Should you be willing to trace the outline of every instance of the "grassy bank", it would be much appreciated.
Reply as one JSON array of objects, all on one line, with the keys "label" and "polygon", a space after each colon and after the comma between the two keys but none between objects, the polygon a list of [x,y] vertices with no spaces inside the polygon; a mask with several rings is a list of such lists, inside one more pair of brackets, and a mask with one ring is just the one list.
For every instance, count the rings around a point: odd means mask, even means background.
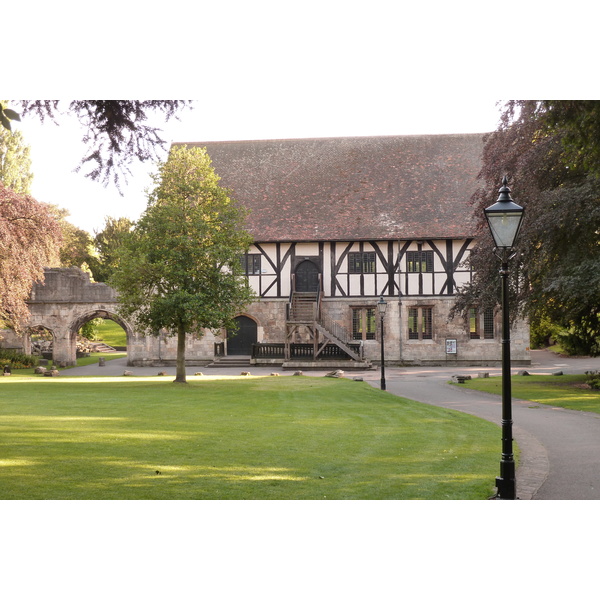
[{"label": "grassy bank", "polygon": [[480,499],[490,496],[497,471],[499,427],[471,416],[406,400],[354,381],[310,377],[192,378],[186,387],[158,378],[6,378],[0,384],[0,499]]},{"label": "grassy bank", "polygon": [[[548,375],[533,375],[529,376],[511,376],[511,385],[513,397],[549,405],[576,410],[600,413],[600,391],[590,389],[585,385],[586,375],[564,375],[560,376]],[[501,376],[491,378],[475,378],[462,385],[472,389],[501,395]]]},{"label": "grassy bank", "polygon": [[127,345],[126,334],[125,330],[115,322],[109,319],[104,319],[97,332],[98,337],[97,341],[101,341],[113,347],[123,347]]}]

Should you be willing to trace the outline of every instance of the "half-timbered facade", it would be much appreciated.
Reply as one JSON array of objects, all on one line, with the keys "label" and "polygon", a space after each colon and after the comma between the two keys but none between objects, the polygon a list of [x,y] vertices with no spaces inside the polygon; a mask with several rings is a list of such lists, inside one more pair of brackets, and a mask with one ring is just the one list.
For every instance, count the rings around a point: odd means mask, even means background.
[{"label": "half-timbered facade", "polygon": [[[382,325],[375,305],[382,296],[388,304],[384,322],[386,359],[395,363],[491,363],[501,360],[499,316],[473,307],[467,317],[448,319],[456,291],[472,277],[465,260],[473,246],[475,223],[471,201],[481,163],[482,135],[440,135],[189,143],[185,145],[206,147],[222,185],[232,190],[232,196],[249,209],[248,228],[255,241],[241,261],[258,299],[238,318],[239,332],[213,340],[218,353],[252,355],[254,363],[284,362],[291,366],[347,360],[365,366],[378,360]],[[512,333],[514,363],[529,363],[528,324],[520,322]]]}]

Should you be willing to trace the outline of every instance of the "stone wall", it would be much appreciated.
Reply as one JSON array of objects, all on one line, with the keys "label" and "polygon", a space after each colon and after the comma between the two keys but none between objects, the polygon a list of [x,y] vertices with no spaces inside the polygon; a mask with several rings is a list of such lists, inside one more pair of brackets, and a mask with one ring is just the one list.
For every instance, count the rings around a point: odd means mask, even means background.
[{"label": "stone wall", "polygon": [[26,352],[24,341],[22,336],[17,335],[13,330],[8,329],[0,330],[0,347],[6,349],[11,349],[16,350],[20,352]]},{"label": "stone wall", "polygon": [[[158,336],[147,336],[135,333],[128,341],[128,366],[167,366],[176,364],[177,350],[177,337],[162,334]],[[203,366],[213,361],[215,354],[215,344],[223,341],[222,336],[215,336],[211,331],[206,331],[202,337],[188,335],[186,339],[186,363],[190,366]]]},{"label": "stone wall", "polygon": [[46,268],[44,274],[44,282],[34,284],[31,295],[31,301],[49,303],[55,302],[66,303],[116,303],[117,295],[114,289],[103,283],[91,282],[89,274],[76,267],[69,268]]},{"label": "stone wall", "polygon": [[[454,302],[453,296],[446,298],[419,298],[403,299],[401,307],[400,330],[396,337],[401,340],[399,360],[405,364],[443,364],[454,363],[466,365],[495,365],[501,363],[501,313],[495,314],[493,339],[471,339],[468,324],[465,318],[459,316],[449,321],[448,316]],[[429,306],[433,307],[432,340],[408,340],[408,308],[418,306]],[[514,364],[530,364],[529,324],[521,320],[511,332],[511,359]],[[447,353],[446,340],[456,340],[456,354]]]},{"label": "stone wall", "polygon": [[[176,357],[176,338],[167,335],[149,336],[134,331],[133,327],[118,316],[118,305],[115,290],[104,284],[90,282],[88,275],[77,268],[65,269],[47,269],[45,283],[34,286],[29,306],[31,311],[30,326],[43,326],[52,332],[54,337],[54,360],[61,364],[70,365],[75,363],[76,333],[84,323],[95,317],[111,318],[122,325],[127,334],[128,364],[156,366],[175,363]],[[412,297],[386,298],[387,310],[385,317],[385,359],[391,364],[447,364],[451,362],[464,365],[488,365],[499,364],[501,360],[501,314],[496,315],[494,340],[470,339],[468,324],[464,318],[447,319],[454,297]],[[244,314],[257,322],[257,342],[284,343],[286,334],[286,318],[287,298],[260,299],[248,306]],[[343,326],[350,335],[352,329],[352,307],[376,307],[377,299],[373,297],[338,297],[324,299],[322,303],[322,317]],[[189,365],[202,365],[212,361],[215,355],[215,346],[226,347],[226,332],[207,332],[202,337],[187,336],[186,358]],[[433,308],[432,340],[408,340],[408,309],[414,306],[428,306]],[[511,333],[511,357],[514,364],[530,364],[529,341],[529,328],[527,322],[519,322]],[[376,339],[363,341],[363,357],[377,363],[381,357],[380,316],[376,314],[377,324]],[[29,336],[20,338],[8,332],[0,343],[5,347],[21,348],[29,352]],[[294,342],[312,341],[307,331],[298,333]],[[447,354],[447,340],[456,340],[456,354]]]},{"label": "stone wall", "polygon": [[[453,363],[476,366],[501,364],[501,314],[495,316],[495,339],[471,339],[467,322],[463,317],[457,317],[450,321],[448,317],[454,298],[412,297],[410,299],[386,298],[387,308],[384,323],[385,360],[393,364],[444,364]],[[258,342],[284,343],[285,339],[285,314],[286,300],[263,300],[248,307],[246,314],[257,321],[259,328]],[[325,319],[329,319],[344,327],[350,334],[352,330],[352,307],[367,306],[375,307],[377,299],[370,298],[325,298],[322,304],[322,314]],[[408,339],[408,309],[415,306],[433,307],[432,339],[422,340]],[[511,332],[511,357],[514,364],[530,365],[529,338],[529,325],[521,320]],[[380,319],[378,314],[376,339],[363,341],[363,355],[367,359],[377,363],[381,359],[380,330]],[[456,354],[447,354],[447,340],[456,340]],[[311,341],[296,339],[293,341]]]}]

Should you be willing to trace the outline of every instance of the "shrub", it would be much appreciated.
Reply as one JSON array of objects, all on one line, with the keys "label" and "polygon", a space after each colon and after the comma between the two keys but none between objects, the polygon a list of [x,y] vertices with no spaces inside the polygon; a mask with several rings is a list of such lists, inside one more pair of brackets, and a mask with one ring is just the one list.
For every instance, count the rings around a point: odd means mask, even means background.
[{"label": "shrub", "polygon": [[585,371],[586,378],[586,382],[590,387],[591,389],[600,390],[600,371]]},{"label": "shrub", "polygon": [[543,317],[537,320],[532,320],[530,328],[530,337],[531,347],[534,349],[544,348],[551,345],[555,341],[561,330],[559,326],[553,323],[547,318],[547,317]]},{"label": "shrub", "polygon": [[96,318],[89,321],[83,325],[80,329],[78,333],[83,337],[89,340],[94,341],[99,339],[99,328],[104,324],[104,319],[100,318]]},{"label": "shrub", "polygon": [[561,331],[557,336],[557,342],[566,354],[576,356],[598,356],[600,353],[600,337],[593,331],[588,329],[571,327],[570,329]]},{"label": "shrub", "polygon": [[597,331],[597,327],[583,323],[564,326],[549,320],[546,316],[538,319],[533,319],[530,328],[530,340],[532,349],[544,348],[555,343],[560,349],[561,353],[573,356],[600,356],[600,336]]},{"label": "shrub", "polygon": [[0,349],[0,364],[4,365],[9,364],[12,368],[17,369],[36,367],[38,363],[38,357],[37,357],[13,350],[7,349]]}]

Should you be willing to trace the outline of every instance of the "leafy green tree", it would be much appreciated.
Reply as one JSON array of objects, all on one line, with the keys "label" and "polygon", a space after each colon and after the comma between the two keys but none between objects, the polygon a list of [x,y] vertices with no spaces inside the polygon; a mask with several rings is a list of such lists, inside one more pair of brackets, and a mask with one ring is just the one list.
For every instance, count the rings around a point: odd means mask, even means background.
[{"label": "leafy green tree", "polygon": [[479,176],[483,184],[473,197],[479,221],[478,246],[469,259],[476,275],[473,284],[464,288],[458,298],[454,310],[463,313],[470,305],[495,306],[499,297],[498,261],[493,255],[493,246],[483,214],[483,209],[496,201],[502,175],[508,174],[514,199],[527,209],[511,268],[512,316],[526,316],[534,323],[551,322],[569,331],[571,347],[590,354],[600,353],[600,165],[600,136],[600,103],[584,101],[512,101],[506,104],[499,129],[487,136],[483,158],[483,166]]},{"label": "leafy green tree", "polygon": [[97,319],[92,319],[84,324],[80,329],[78,333],[81,336],[89,340],[94,341],[99,338],[99,330],[103,323],[104,319],[100,318],[95,318]]},{"label": "leafy green tree", "polygon": [[33,177],[31,170],[30,149],[24,142],[21,132],[17,131],[12,132],[6,129],[0,127],[0,181],[7,187],[20,194],[29,194]]},{"label": "leafy green tree", "polygon": [[71,267],[77,267],[91,274],[90,264],[96,259],[96,253],[91,236],[88,232],[77,227],[66,220],[70,213],[67,209],[51,204],[49,207],[52,213],[56,218],[60,227],[62,235],[62,242],[56,263],[46,266]]},{"label": "leafy green tree", "polygon": [[93,241],[96,252],[95,256],[90,260],[89,265],[95,281],[100,282],[106,282],[117,269],[119,264],[118,253],[125,239],[129,234],[135,223],[126,217],[106,217],[103,230],[99,232],[95,231],[95,236]]},{"label": "leafy green tree", "polygon": [[79,228],[65,220],[61,220],[60,224],[63,236],[63,243],[61,247],[59,256],[60,266],[65,267],[78,267],[87,272],[91,272],[90,265],[96,258],[92,238],[88,232]]},{"label": "leafy green tree", "polygon": [[600,175],[600,102],[596,100],[571,100],[551,101],[547,100],[539,102],[539,108],[544,125],[560,135],[564,154],[565,164],[571,168],[575,168],[590,174]]},{"label": "leafy green tree", "polygon": [[251,239],[243,227],[246,213],[230,196],[230,191],[219,186],[219,178],[212,167],[206,149],[176,147],[171,149],[168,161],[159,164],[158,173],[153,176],[155,187],[149,194],[147,209],[123,244],[120,254],[120,267],[108,282],[118,290],[121,316],[132,320],[140,329],[156,334],[162,329],[177,337],[177,365],[175,382],[185,383],[185,334],[202,335],[205,329],[217,330],[223,327],[234,328],[234,318],[253,298],[247,279],[243,274],[240,258],[248,249]]}]

